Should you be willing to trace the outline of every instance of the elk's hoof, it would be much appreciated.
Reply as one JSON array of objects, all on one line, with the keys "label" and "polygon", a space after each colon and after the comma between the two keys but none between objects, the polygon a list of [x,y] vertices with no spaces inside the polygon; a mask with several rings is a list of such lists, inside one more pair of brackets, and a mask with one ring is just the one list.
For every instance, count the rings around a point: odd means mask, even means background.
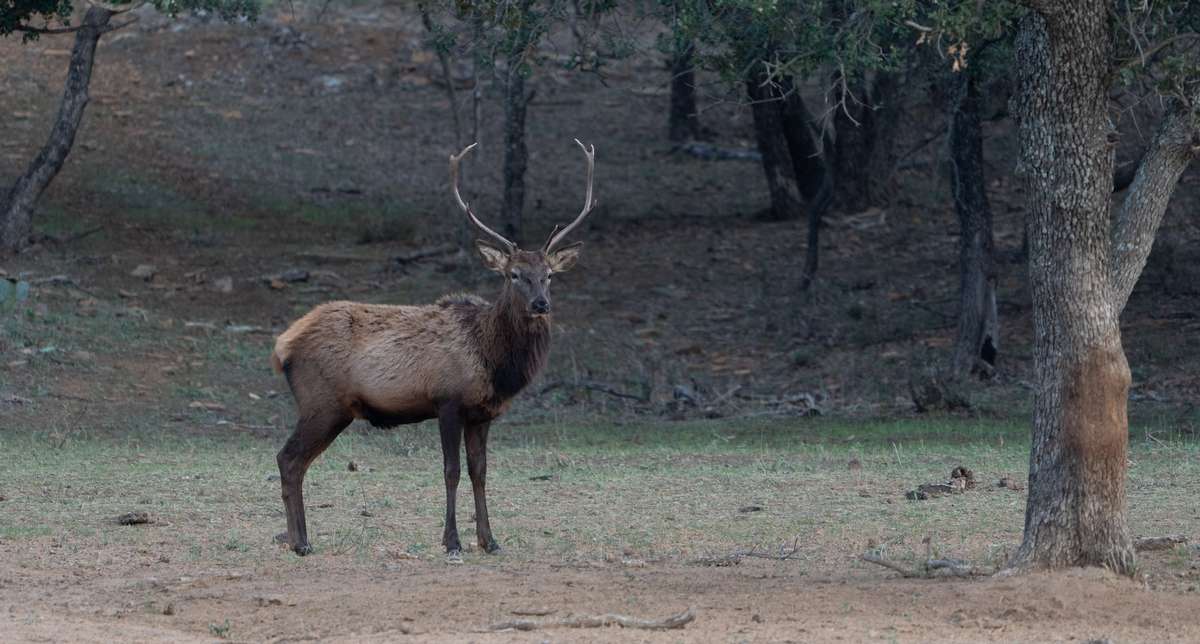
[{"label": "elk's hoof", "polygon": [[493,540],[481,546],[486,553],[494,555],[501,554],[503,551],[502,547],[495,541]]},{"label": "elk's hoof", "polygon": [[299,556],[305,556],[312,553],[313,549],[311,545],[307,543],[303,543],[292,546],[292,550]]},{"label": "elk's hoof", "polygon": [[463,564],[462,552],[458,549],[452,549],[447,551],[446,558],[446,563],[456,565]]}]

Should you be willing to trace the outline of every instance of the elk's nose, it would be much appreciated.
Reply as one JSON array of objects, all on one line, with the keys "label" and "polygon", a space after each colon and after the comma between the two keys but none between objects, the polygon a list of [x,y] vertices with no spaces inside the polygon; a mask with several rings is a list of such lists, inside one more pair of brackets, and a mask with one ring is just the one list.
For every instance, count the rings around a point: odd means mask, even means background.
[{"label": "elk's nose", "polygon": [[536,314],[545,314],[550,312],[550,304],[548,300],[542,297],[539,297],[531,302],[531,310]]}]

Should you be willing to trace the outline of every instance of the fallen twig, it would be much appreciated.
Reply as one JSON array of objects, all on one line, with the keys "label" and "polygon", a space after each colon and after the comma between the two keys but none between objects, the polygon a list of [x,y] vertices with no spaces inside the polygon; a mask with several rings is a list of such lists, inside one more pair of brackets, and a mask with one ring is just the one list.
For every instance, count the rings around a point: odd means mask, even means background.
[{"label": "fallen twig", "polygon": [[590,381],[573,382],[565,381],[554,381],[543,386],[538,392],[539,396],[558,388],[580,388],[607,394],[616,397],[634,400],[641,402],[647,402],[648,399],[644,396],[621,391],[612,386],[605,383]]},{"label": "fallen twig", "polygon": [[1188,537],[1181,535],[1167,535],[1169,536],[1149,537],[1144,537],[1136,539],[1134,543],[1135,550],[1140,552],[1147,551],[1156,551],[1168,549],[1174,546],[1188,543]]},{"label": "fallen twig", "polygon": [[923,577],[928,576],[916,570],[907,568],[899,564],[886,559],[874,553],[869,552],[862,555],[862,560],[886,567],[900,573],[902,577],[909,578]]},{"label": "fallen twig", "polygon": [[391,262],[402,265],[415,262],[432,257],[450,254],[456,252],[459,248],[457,245],[448,244],[412,251],[393,256]]},{"label": "fallen twig", "polygon": [[906,578],[930,578],[945,575],[961,577],[987,576],[990,572],[978,568],[966,561],[954,559],[943,559],[927,558],[920,568],[909,568],[889,560],[874,552],[867,552],[862,555],[862,560],[894,570]]},{"label": "fallen twig", "polygon": [[757,552],[757,545],[746,551],[735,551],[735,555],[776,560],[785,560],[790,559],[798,553],[798,536],[788,548],[785,544],[780,544],[777,553],[773,554],[769,552]]},{"label": "fallen twig", "polygon": [[480,632],[493,632],[514,630],[527,631],[549,628],[595,628],[613,626],[638,629],[657,630],[680,629],[696,618],[690,608],[682,612],[660,620],[647,620],[616,614],[608,614],[596,616],[586,616],[545,620],[512,620],[495,624]]}]

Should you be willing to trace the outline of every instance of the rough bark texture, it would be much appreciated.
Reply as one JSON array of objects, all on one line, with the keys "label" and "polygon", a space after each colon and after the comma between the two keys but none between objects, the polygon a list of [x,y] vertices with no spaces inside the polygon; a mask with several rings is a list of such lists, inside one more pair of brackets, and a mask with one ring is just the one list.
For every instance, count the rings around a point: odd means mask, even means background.
[{"label": "rough bark texture", "polygon": [[89,99],[88,90],[91,78],[97,44],[101,36],[111,30],[109,23],[114,13],[98,7],[90,7],[84,16],[75,37],[62,100],[49,139],[29,166],[0,201],[0,251],[17,251],[28,244],[32,230],[32,215],[38,199],[62,168],[71,149]]},{"label": "rough bark texture", "polygon": [[750,101],[757,143],[762,159],[762,165],[767,181],[771,204],[767,218],[778,221],[797,219],[802,214],[802,198],[786,136],[784,130],[782,102],[777,88],[760,75],[756,75],[746,80],[747,94]]},{"label": "rough bark texture", "polygon": [[1126,522],[1125,476],[1128,435],[1126,407],[1130,373],[1121,345],[1109,211],[1114,157],[1106,108],[1112,37],[1104,0],[1047,3],[1044,12],[1031,12],[1020,24],[1016,48],[1016,68],[1020,85],[1016,101],[1022,159],[1020,169],[1029,182],[1029,269],[1034,308],[1036,381],[1028,498],[1023,542],[1009,565],[1015,568],[1100,565],[1128,575],[1133,570],[1135,555]]},{"label": "rough bark texture", "polygon": [[959,375],[975,372],[988,373],[994,367],[999,346],[995,265],[993,259],[992,215],[986,192],[983,163],[979,92],[973,74],[966,70],[953,77],[950,104],[949,140],[951,163],[950,182],[960,229],[960,304],[957,336],[952,370]]},{"label": "rough bark texture", "polygon": [[669,140],[673,142],[681,142],[701,138],[701,127],[697,110],[695,87],[694,43],[689,42],[678,45],[673,57],[671,70],[669,120]]}]

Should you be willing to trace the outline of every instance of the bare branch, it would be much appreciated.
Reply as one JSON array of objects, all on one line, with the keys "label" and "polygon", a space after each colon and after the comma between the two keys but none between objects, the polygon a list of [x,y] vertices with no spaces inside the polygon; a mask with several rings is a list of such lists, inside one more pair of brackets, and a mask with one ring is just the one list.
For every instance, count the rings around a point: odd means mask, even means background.
[{"label": "bare branch", "polygon": [[1200,150],[1200,91],[1195,91],[1188,102],[1177,99],[1172,100],[1171,105],[1138,168],[1125,200],[1117,213],[1112,235],[1113,260],[1110,265],[1110,277],[1114,291],[1114,305],[1118,313],[1123,309],[1144,267],[1171,196],[1181,174]]}]

